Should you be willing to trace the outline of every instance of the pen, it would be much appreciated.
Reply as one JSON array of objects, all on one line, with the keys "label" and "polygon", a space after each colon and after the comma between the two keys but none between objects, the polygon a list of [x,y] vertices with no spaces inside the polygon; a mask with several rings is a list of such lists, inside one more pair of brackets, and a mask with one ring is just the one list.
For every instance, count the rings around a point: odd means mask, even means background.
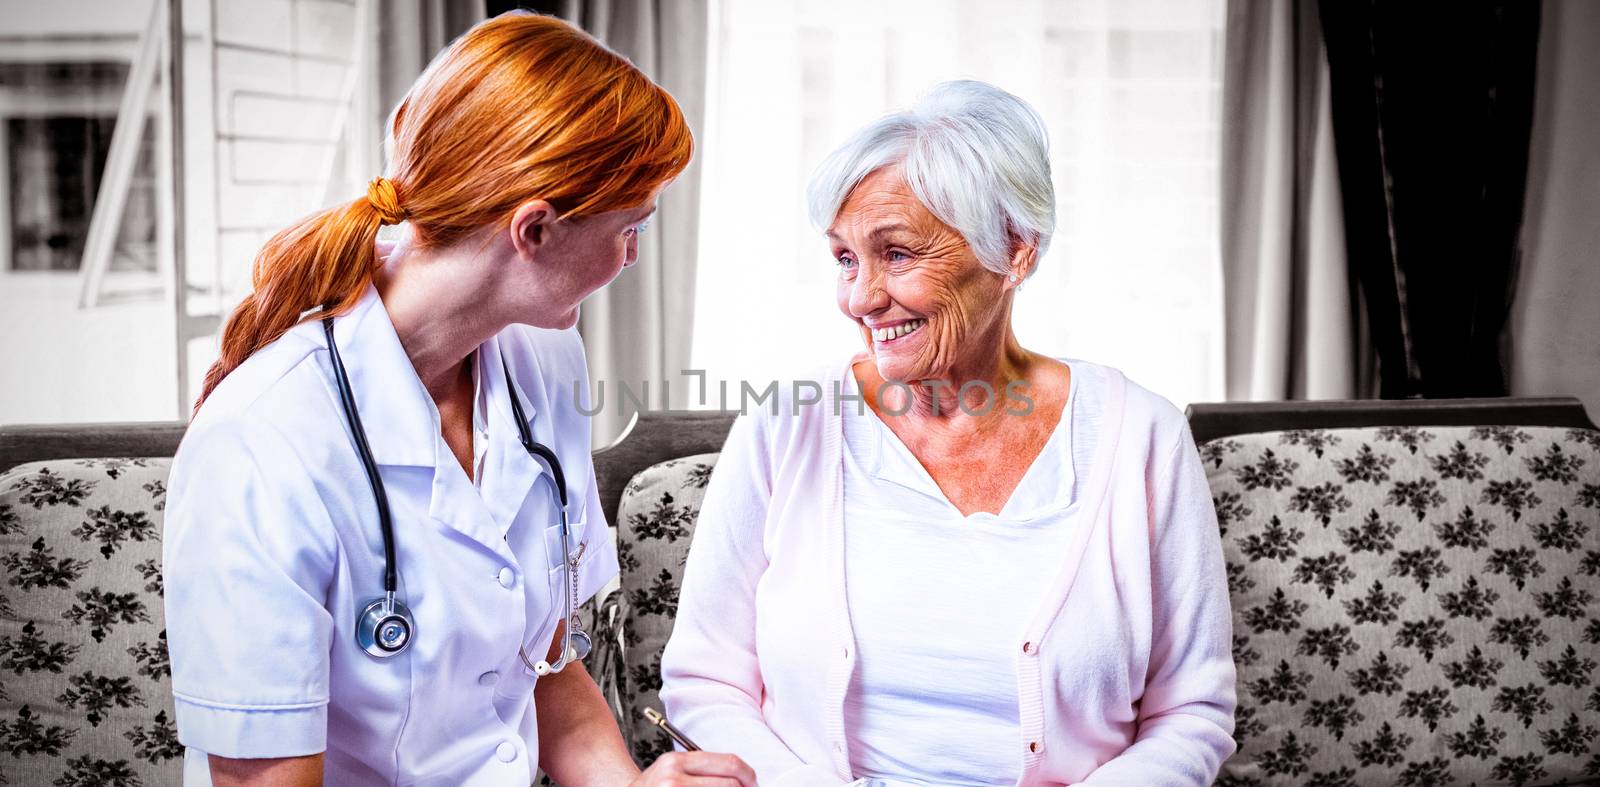
[{"label": "pen", "polygon": [[701,748],[669,722],[665,716],[655,709],[646,707],[642,712],[645,718],[652,724],[660,728],[678,744],[687,751],[701,751]]}]

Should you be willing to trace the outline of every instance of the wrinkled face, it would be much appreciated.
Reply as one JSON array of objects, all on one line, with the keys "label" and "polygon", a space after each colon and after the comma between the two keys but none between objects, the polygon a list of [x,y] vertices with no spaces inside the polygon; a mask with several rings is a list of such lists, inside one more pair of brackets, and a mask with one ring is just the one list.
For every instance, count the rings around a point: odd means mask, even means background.
[{"label": "wrinkled face", "polygon": [[851,191],[827,233],[838,268],[837,299],[840,310],[856,323],[883,379],[904,382],[947,377],[968,358],[998,348],[1007,330],[1008,289],[1004,277],[982,266],[960,233],[937,219],[916,197],[896,167],[884,167],[867,176]]}]

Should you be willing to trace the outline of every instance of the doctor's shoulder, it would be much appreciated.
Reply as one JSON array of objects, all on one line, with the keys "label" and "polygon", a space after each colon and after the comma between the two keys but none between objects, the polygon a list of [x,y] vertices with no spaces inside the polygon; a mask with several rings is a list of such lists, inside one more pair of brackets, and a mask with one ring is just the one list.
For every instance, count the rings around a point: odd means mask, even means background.
[{"label": "doctor's shoulder", "polygon": [[238,506],[227,501],[229,497],[260,494],[285,502],[294,497],[303,505],[320,485],[314,480],[338,454],[330,446],[348,444],[336,401],[332,399],[317,354],[318,346],[292,332],[250,357],[219,384],[193,418],[176,453],[169,478],[168,520],[184,520],[187,513],[205,517],[203,509]]},{"label": "doctor's shoulder", "polygon": [[[499,348],[510,365],[513,375],[521,387],[536,383],[543,387],[547,401],[558,403],[562,416],[587,422],[590,402],[598,396],[591,383],[588,371],[586,352],[577,328],[549,329],[513,323],[498,336]],[[606,396],[614,396],[613,392],[607,391]]]},{"label": "doctor's shoulder", "polygon": [[247,420],[265,417],[277,401],[298,394],[317,372],[316,354],[326,348],[300,325],[254,353],[230,372],[207,397],[191,422],[186,438],[198,430],[202,432],[211,425],[239,419]]},{"label": "doctor's shoulder", "polygon": [[[499,335],[500,347],[508,356],[508,360],[534,363],[545,377],[580,378],[581,383],[588,381],[586,353],[580,333],[576,327],[561,329],[540,328],[522,324],[511,324]],[[571,385],[571,380],[560,380],[562,384]],[[559,382],[551,378],[546,384]]]},{"label": "doctor's shoulder", "polygon": [[286,433],[280,424],[251,418],[248,410],[201,420],[187,432],[174,459],[167,486],[166,509],[162,527],[162,561],[174,670],[187,643],[207,640],[176,619],[216,623],[218,611],[213,601],[219,598],[249,599],[251,604],[265,609],[286,598],[305,598],[323,604],[327,587],[339,568],[344,540],[338,527],[337,497],[330,497],[329,490],[354,484],[317,468],[305,459],[304,442]]}]

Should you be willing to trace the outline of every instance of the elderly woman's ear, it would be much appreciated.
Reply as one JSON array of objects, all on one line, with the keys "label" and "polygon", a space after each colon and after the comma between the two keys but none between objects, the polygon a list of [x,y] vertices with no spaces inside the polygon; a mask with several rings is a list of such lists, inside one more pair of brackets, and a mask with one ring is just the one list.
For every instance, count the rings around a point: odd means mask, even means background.
[{"label": "elderly woman's ear", "polygon": [[1036,244],[1019,242],[1012,256],[1009,266],[1010,271],[1006,278],[1007,289],[1019,287],[1026,278],[1038,261],[1038,248]]}]

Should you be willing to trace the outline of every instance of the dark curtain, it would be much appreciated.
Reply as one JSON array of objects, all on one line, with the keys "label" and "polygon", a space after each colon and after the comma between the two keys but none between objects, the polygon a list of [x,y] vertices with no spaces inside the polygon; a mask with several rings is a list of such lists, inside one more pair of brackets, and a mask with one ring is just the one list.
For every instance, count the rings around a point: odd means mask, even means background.
[{"label": "dark curtain", "polygon": [[1347,246],[1377,364],[1376,394],[1383,398],[1437,398],[1505,395],[1508,391],[1505,331],[1516,278],[1532,115],[1540,9],[1538,0],[1479,0],[1475,2],[1407,2],[1399,0],[1321,0],[1320,11],[1330,69],[1333,119],[1345,213]]},{"label": "dark curtain", "polygon": [[493,17],[510,10],[521,9],[548,15],[561,15],[563,8],[563,0],[487,0],[486,5],[487,17]]}]

